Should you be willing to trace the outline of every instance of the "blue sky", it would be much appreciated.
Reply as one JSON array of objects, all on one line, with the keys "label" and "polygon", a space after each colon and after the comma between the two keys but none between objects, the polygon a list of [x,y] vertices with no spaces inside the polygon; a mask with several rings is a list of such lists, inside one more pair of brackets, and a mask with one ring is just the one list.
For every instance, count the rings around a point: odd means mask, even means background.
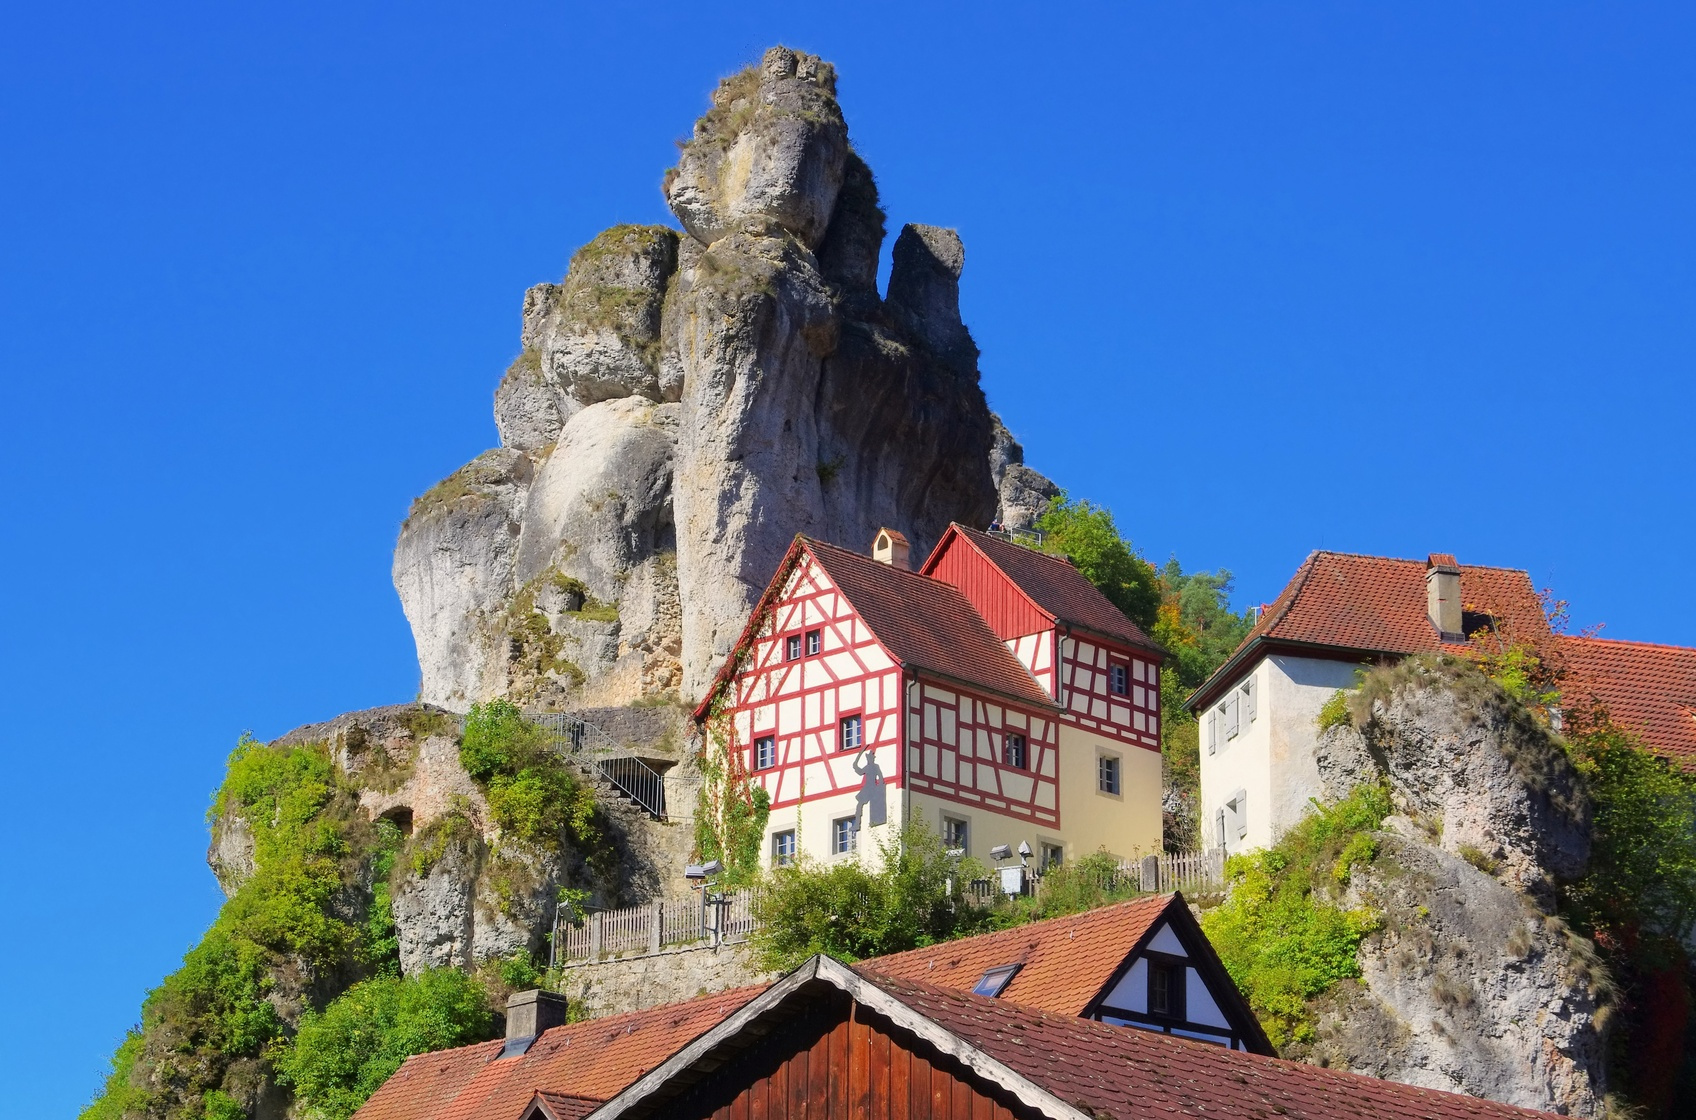
[{"label": "blue sky", "polygon": [[204,863],[206,803],[243,728],[261,735],[416,694],[413,646],[389,579],[390,550],[410,498],[494,441],[490,393],[515,350],[523,288],[561,275],[571,251],[610,223],[668,221],[657,184],[715,81],[778,40],[834,59],[854,141],[876,171],[890,219],[957,226],[968,246],[963,309],[983,351],[983,385],[1040,470],[1110,508],[1149,558],[1236,572],[1239,605],[1271,599],[1308,551],[1319,547],[1524,567],[1610,636],[1696,644],[1690,583],[1691,389],[1696,346],[1696,25],[1689,5],[1125,5],[974,9],[904,4],[588,5],[12,5],[0,14],[0,329],[0,673],[10,842],[0,852],[0,1076],[19,1115],[66,1115],[87,1099],[141,999],[209,923],[220,898]]}]

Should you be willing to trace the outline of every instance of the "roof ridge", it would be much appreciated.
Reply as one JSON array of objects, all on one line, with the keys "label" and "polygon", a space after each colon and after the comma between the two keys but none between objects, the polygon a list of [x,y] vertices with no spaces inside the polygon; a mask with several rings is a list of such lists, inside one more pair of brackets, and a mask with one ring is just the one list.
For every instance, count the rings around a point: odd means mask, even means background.
[{"label": "roof ridge", "polygon": [[885,563],[871,556],[828,541],[803,535],[801,539],[808,547],[821,547],[869,564],[875,564],[894,572],[924,580],[930,586],[942,586],[958,591],[953,585],[936,578],[911,569]]},{"label": "roof ridge", "polygon": [[1680,645],[1672,643],[1653,642],[1634,639],[1608,638],[1597,636],[1573,635],[1556,635],[1560,642],[1580,642],[1621,646],[1634,646],[1661,649],[1675,650],[1696,653],[1696,647]]},{"label": "roof ridge", "polygon": [[952,522],[963,532],[997,542],[997,544],[1020,549],[1036,557],[1077,570],[1076,563],[1066,554],[1049,552],[1042,549],[1030,548],[1013,541],[1004,540],[985,531],[974,529],[957,522]]},{"label": "roof ridge", "polygon": [[[1321,555],[1375,560],[1394,563],[1403,563],[1417,566],[1422,569],[1428,566],[1428,560],[1327,549],[1317,549],[1310,553],[1310,558]],[[1469,569],[1512,572],[1530,575],[1528,569],[1494,565],[1471,563],[1460,563],[1457,559],[1457,566],[1464,570]]]}]

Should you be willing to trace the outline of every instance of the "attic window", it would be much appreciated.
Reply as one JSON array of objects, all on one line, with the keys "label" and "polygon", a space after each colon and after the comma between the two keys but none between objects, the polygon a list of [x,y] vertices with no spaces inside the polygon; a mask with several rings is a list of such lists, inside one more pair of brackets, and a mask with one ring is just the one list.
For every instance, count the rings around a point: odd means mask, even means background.
[{"label": "attic window", "polygon": [[972,990],[974,994],[990,998],[998,998],[1020,968],[1020,964],[1014,964],[988,969]]},{"label": "attic window", "polygon": [[1475,634],[1482,629],[1496,633],[1499,629],[1496,617],[1489,612],[1473,608],[1462,610],[1462,633],[1468,636]]}]

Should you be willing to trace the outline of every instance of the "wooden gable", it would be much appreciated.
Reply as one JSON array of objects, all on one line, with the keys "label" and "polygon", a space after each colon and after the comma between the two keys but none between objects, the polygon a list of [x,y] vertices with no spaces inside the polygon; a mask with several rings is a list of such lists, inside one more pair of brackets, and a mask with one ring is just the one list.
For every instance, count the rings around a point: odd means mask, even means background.
[{"label": "wooden gable", "polygon": [[1083,1016],[1110,1024],[1171,1034],[1266,1055],[1276,1052],[1182,898],[1174,894],[1173,901],[1149,927],[1083,1012]]}]

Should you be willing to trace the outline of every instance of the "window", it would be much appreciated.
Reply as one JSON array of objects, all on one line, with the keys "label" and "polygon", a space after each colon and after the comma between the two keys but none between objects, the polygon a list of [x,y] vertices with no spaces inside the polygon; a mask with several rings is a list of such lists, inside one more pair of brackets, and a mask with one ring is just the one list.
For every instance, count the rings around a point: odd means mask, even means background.
[{"label": "window", "polygon": [[1150,1014],[1182,1019],[1185,1015],[1185,981],[1186,967],[1180,964],[1151,961],[1149,965],[1148,1009]]},{"label": "window", "polygon": [[1110,691],[1117,695],[1129,695],[1129,667],[1120,663],[1112,663],[1109,670],[1109,683]]},{"label": "window", "polygon": [[944,816],[942,823],[942,837],[945,849],[954,850],[966,850],[968,846],[968,822],[963,819]]},{"label": "window", "polygon": [[850,854],[857,850],[858,818],[851,817],[834,820],[832,824],[832,853],[838,855]]},{"label": "window", "polygon": [[790,635],[784,639],[784,661],[792,661],[801,657],[802,639],[800,635]]},{"label": "window", "polygon": [[1120,792],[1120,759],[1113,755],[1103,754],[1098,756],[1098,788],[1100,792],[1117,796]]},{"label": "window", "polygon": [[971,991],[975,994],[990,998],[997,998],[1010,982],[1021,966],[1017,963],[988,969]]},{"label": "window", "polygon": [[821,644],[821,632],[818,630],[812,630],[805,633],[805,651],[807,655],[815,655],[820,652]]},{"label": "window", "polygon": [[776,765],[775,741],[773,736],[768,735],[756,738],[754,746],[754,766],[757,771],[771,768]]},{"label": "window", "polygon": [[1063,863],[1064,855],[1063,846],[1059,844],[1043,843],[1041,847],[1041,860],[1039,866],[1042,871],[1046,871],[1060,867]]},{"label": "window", "polygon": [[1028,768],[1028,752],[1026,740],[1024,734],[1010,733],[1005,736],[1002,761],[1005,766],[1023,770]]},{"label": "window", "polygon": [[861,715],[856,714],[843,717],[840,726],[840,751],[858,750],[863,745],[863,725]]},{"label": "window", "polygon": [[772,837],[772,866],[788,866],[794,863],[796,856],[797,839],[795,830],[791,829],[774,833]]}]

